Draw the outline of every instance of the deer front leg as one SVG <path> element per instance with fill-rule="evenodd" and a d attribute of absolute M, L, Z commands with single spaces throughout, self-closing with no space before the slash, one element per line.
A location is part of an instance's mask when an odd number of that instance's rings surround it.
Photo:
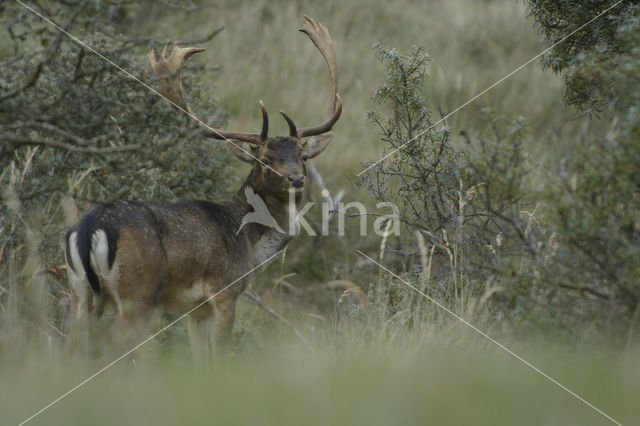
<path fill-rule="evenodd" d="M 229 352 L 237 299 L 237 295 L 231 295 L 233 296 L 223 297 L 215 300 L 215 314 L 212 335 L 216 355 L 225 357 Z"/>
<path fill-rule="evenodd" d="M 212 320 L 211 316 L 198 316 L 190 315 L 188 319 L 187 329 L 193 358 L 194 365 L 197 367 L 208 366 L 211 360 L 211 350 L 209 342 L 209 338 Z"/>

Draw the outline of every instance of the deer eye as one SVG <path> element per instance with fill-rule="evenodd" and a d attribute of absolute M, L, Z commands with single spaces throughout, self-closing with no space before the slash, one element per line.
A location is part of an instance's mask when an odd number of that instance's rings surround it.
<path fill-rule="evenodd" d="M 307 155 L 303 155 L 302 158 L 303 161 L 307 161 L 308 157 Z"/>
<path fill-rule="evenodd" d="M 269 166 L 269 160 L 265 158 L 263 158 L 262 160 L 261 158 L 261 163 L 266 166 Z"/>

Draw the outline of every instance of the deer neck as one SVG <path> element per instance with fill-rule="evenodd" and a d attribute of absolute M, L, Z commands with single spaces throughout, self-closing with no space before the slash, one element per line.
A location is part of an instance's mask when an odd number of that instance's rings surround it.
<path fill-rule="evenodd" d="M 254 260 L 258 263 L 267 259 L 285 247 L 299 233 L 299 226 L 294 219 L 301 201 L 301 193 L 290 194 L 294 199 L 290 199 L 289 194 L 279 194 L 271 192 L 262 178 L 262 174 L 255 166 L 233 199 L 239 221 L 247 221 L 240 232 L 245 234 L 253 248 Z"/>

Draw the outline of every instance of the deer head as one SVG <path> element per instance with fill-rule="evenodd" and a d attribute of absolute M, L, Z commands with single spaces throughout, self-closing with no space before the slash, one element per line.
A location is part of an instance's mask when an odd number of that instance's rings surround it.
<path fill-rule="evenodd" d="M 238 158 L 254 166 L 249 176 L 256 191 L 269 193 L 283 198 L 287 196 L 291 188 L 295 188 L 296 192 L 300 192 L 303 187 L 306 174 L 305 161 L 319 155 L 328 146 L 334 135 L 330 130 L 339 118 L 342 110 L 342 101 L 337 92 L 338 80 L 336 56 L 328 30 L 319 22 L 305 15 L 307 23 L 299 30 L 306 34 L 323 56 L 329 68 L 331 94 L 328 115 L 324 122 L 315 126 L 298 128 L 291 117 L 284 112 L 280 111 L 289 126 L 289 136 L 268 137 L 269 120 L 265 105 L 260 101 L 262 116 L 262 128 L 260 133 L 245 133 L 219 130 L 210 127 L 195 117 L 185 98 L 182 87 L 182 68 L 187 59 L 194 54 L 206 50 L 201 48 L 182 48 L 166 44 L 159 58 L 153 50 L 147 55 L 152 67 L 160 82 L 160 93 L 169 100 L 175 109 L 185 114 L 200 128 L 204 127 L 206 136 L 227 141 L 227 145 Z"/>

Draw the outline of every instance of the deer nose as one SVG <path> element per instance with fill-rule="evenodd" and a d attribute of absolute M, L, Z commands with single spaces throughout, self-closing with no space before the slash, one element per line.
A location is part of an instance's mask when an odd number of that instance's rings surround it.
<path fill-rule="evenodd" d="M 288 178 L 289 181 L 292 186 L 298 188 L 303 186 L 304 184 L 304 175 L 300 174 L 297 174 L 293 175 L 289 175 Z"/>

